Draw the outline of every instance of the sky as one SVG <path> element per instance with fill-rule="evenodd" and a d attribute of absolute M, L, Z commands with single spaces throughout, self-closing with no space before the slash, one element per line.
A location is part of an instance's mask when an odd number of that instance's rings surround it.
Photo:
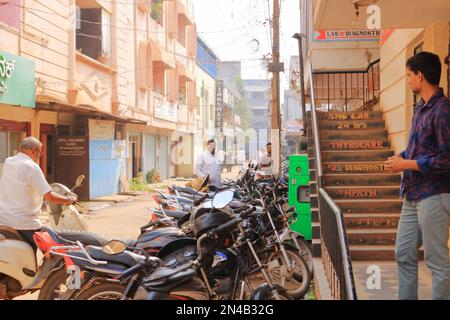
<path fill-rule="evenodd" d="M 264 79 L 270 77 L 263 67 L 261 59 L 272 53 L 271 41 L 272 37 L 269 25 L 269 16 L 272 17 L 273 11 L 273 4 L 272 0 L 191 0 L 194 4 L 195 16 L 199 35 L 218 56 L 221 61 L 242 60 L 242 79 Z M 297 40 L 293 39 L 292 35 L 299 31 L 300 26 L 299 15 L 299 0 L 281 0 L 280 51 L 281 59 L 285 64 L 285 70 L 289 70 L 290 55 L 298 55 L 298 45 Z M 282 90 L 288 86 L 288 72 L 280 74 Z M 270 1 L 270 16 L 269 13 L 269 1 Z"/>

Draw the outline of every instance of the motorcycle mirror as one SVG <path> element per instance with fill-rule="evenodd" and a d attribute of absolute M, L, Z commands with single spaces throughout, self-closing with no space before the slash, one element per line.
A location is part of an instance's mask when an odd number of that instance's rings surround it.
<path fill-rule="evenodd" d="M 234 194 L 233 190 L 229 189 L 227 189 L 216 193 L 213 198 L 212 203 L 213 208 L 217 209 L 221 209 L 225 207 L 232 201 Z"/>
<path fill-rule="evenodd" d="M 119 240 L 112 240 L 107 243 L 107 244 L 103 246 L 102 250 L 103 252 L 108 254 L 115 255 L 123 253 L 126 250 L 127 246 L 125 243 Z"/>
<path fill-rule="evenodd" d="M 85 176 L 83 175 L 81 175 L 77 177 L 75 185 L 73 189 L 75 189 L 83 185 L 85 178 Z"/>

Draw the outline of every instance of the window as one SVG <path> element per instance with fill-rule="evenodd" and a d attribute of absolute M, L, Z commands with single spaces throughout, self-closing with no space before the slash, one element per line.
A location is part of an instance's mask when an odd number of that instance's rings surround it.
<path fill-rule="evenodd" d="M 182 80 L 179 80 L 179 101 L 186 105 L 187 102 L 187 90 L 186 81 Z"/>
<path fill-rule="evenodd" d="M 152 19 L 162 26 L 164 26 L 164 5 L 163 0 L 152 0 L 151 9 L 151 15 Z"/>
<path fill-rule="evenodd" d="M 187 36 L 186 31 L 186 22 L 184 16 L 183 16 L 179 14 L 178 17 L 178 40 L 180 44 L 184 47 L 186 47 L 186 40 Z"/>
<path fill-rule="evenodd" d="M 154 63 L 153 61 L 153 91 L 161 95 L 166 95 L 165 80 L 165 67 L 160 64 Z"/>
<path fill-rule="evenodd" d="M 115 140 L 126 140 L 125 129 L 125 125 L 122 123 L 117 123 L 116 121 L 115 128 Z"/>
<path fill-rule="evenodd" d="M 110 13 L 103 9 L 97 2 L 92 0 L 93 1 L 83 1 L 83 5 L 76 9 L 77 19 L 76 26 L 77 30 L 76 35 L 76 49 L 81 53 L 104 64 L 110 64 L 111 52 L 111 17 Z M 77 5 L 79 4 L 77 0 Z"/>
<path fill-rule="evenodd" d="M 4 163 L 7 157 L 13 156 L 19 152 L 22 134 L 21 132 L 0 132 L 0 163 Z"/>

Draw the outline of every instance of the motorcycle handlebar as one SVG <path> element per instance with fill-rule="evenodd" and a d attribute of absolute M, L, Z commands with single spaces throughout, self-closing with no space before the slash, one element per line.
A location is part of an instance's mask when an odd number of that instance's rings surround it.
<path fill-rule="evenodd" d="M 233 227 L 237 225 L 242 222 L 242 219 L 240 217 L 236 217 L 230 221 L 216 228 L 215 231 L 217 233 L 219 233 L 223 231 Z"/>
<path fill-rule="evenodd" d="M 216 228 L 214 232 L 219 233 L 223 231 L 233 227 L 237 225 L 242 222 L 242 220 L 255 211 L 256 211 L 256 208 L 255 207 L 251 207 L 239 215 L 239 217 L 237 217 L 226 223 Z"/>

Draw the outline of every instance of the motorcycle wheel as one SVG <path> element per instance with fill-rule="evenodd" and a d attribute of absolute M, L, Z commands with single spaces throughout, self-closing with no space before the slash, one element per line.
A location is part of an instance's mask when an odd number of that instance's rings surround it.
<path fill-rule="evenodd" d="M 66 286 L 66 282 L 69 276 L 69 275 L 64 267 L 63 267 L 51 273 L 47 278 L 39 292 L 38 296 L 38 300 L 60 300 L 60 295 L 64 293 L 67 288 Z"/>
<path fill-rule="evenodd" d="M 274 282 L 275 282 L 286 288 L 287 292 L 296 299 L 302 299 L 309 290 L 311 282 L 311 274 L 307 263 L 299 253 L 297 249 L 289 245 L 285 245 L 286 251 L 292 271 L 288 272 L 283 262 L 284 261 L 283 256 L 281 251 L 274 252 L 270 254 L 267 263 L 269 266 L 269 270 Z M 274 267 L 270 267 L 271 263 L 273 265 L 279 265 Z"/>
<path fill-rule="evenodd" d="M 312 249 L 310 243 L 300 237 L 297 237 L 297 241 L 299 244 L 303 259 L 305 260 L 308 265 L 311 275 L 311 277 L 313 277 L 314 271 L 313 262 L 313 258 Z"/>
<path fill-rule="evenodd" d="M 288 292 L 284 287 L 278 284 L 274 284 L 274 285 L 276 292 L 275 294 L 273 291 L 267 283 L 261 285 L 253 291 L 250 300 L 295 300 L 295 298 L 291 295 Z"/>
<path fill-rule="evenodd" d="M 124 300 L 125 298 L 124 294 L 125 286 L 118 283 L 113 282 L 106 280 L 99 280 L 94 283 L 93 286 L 83 290 L 76 296 L 75 300 Z"/>

